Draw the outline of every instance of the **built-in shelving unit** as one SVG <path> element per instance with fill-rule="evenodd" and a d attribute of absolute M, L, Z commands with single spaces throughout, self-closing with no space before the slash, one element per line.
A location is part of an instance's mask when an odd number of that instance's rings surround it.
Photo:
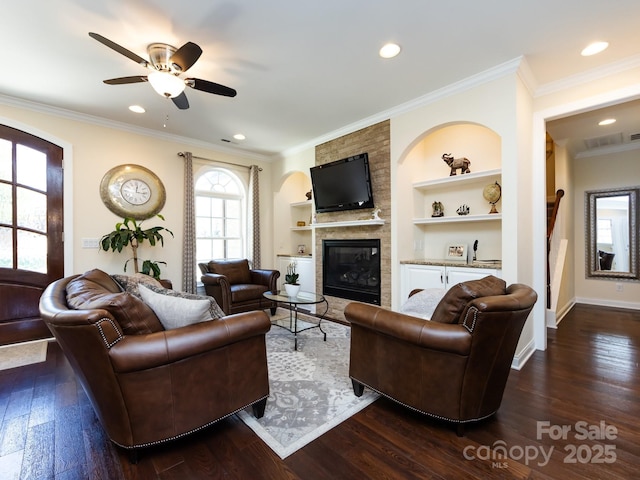
<path fill-rule="evenodd" d="M 455 216 L 437 217 L 416 218 L 412 221 L 416 225 L 436 224 L 445 223 L 475 222 L 482 221 L 500 221 L 503 216 L 499 213 L 497 214 L 488 214 L 466 215 Z"/>
<path fill-rule="evenodd" d="M 466 174 L 461 174 L 429 180 L 414 183 L 413 188 L 420 190 L 427 189 L 439 186 L 455 187 L 464 186 L 464 185 L 484 180 L 490 179 L 490 177 L 497 177 L 501 176 L 501 169 L 493 169 L 484 171 Z"/>
<path fill-rule="evenodd" d="M 305 201 L 292 203 L 289 205 L 292 209 L 292 217 L 294 224 L 289 228 L 293 231 L 308 231 L 312 230 L 311 224 L 312 206 L 312 201 L 310 200 Z M 297 226 L 297 221 L 305 221 L 305 226 Z"/>
<path fill-rule="evenodd" d="M 501 169 L 494 169 L 466 174 L 461 174 L 413 183 L 413 187 L 420 195 L 422 202 L 416 210 L 418 214 L 422 213 L 428 216 L 429 202 L 444 197 L 448 200 L 449 205 L 445 210 L 445 216 L 439 217 L 416 216 L 413 220 L 414 225 L 423 225 L 453 223 L 480 222 L 494 222 L 501 221 L 502 217 L 500 213 L 495 214 L 483 213 L 472 213 L 482 208 L 488 213 L 489 208 L 488 203 L 482 202 L 482 191 L 486 184 L 496 180 L 500 184 L 501 174 Z M 458 215 L 451 205 L 451 192 L 455 192 L 456 201 L 460 204 L 468 204 L 472 205 L 471 213 L 467 215 Z"/>
<path fill-rule="evenodd" d="M 313 211 L 313 200 L 306 200 L 289 204 L 291 213 L 291 226 L 290 224 L 291 237 L 292 253 L 298 249 L 300 245 L 305 245 L 305 251 L 313 253 L 313 228 L 311 224 Z M 304 222 L 305 226 L 297 226 L 298 222 Z"/>

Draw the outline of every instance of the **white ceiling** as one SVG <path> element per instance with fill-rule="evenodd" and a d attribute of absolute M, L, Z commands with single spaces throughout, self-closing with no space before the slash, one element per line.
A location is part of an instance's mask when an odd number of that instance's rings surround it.
<path fill-rule="evenodd" d="M 638 63 L 640 49 L 640 1 L 636 0 L 508 0 L 429 2 L 422 0 L 326 0 L 321 2 L 273 0 L 170 0 L 22 0 L 4 3 L 0 20 L 4 70 L 0 77 L 0 102 L 30 102 L 106 119 L 211 144 L 269 156 L 304 145 L 331 132 L 344 129 L 474 75 L 524 56 L 538 85 L 548 85 L 558 80 L 630 61 Z M 102 79 L 148 73 L 141 66 L 88 37 L 88 31 L 96 32 L 147 59 L 146 46 L 153 42 L 165 42 L 178 47 L 188 41 L 196 42 L 205 52 L 186 75 L 230 86 L 239 92 L 235 99 L 187 89 L 191 109 L 181 111 L 154 92 L 148 83 L 112 86 L 103 84 Z M 581 57 L 578 52 L 593 40 L 608 40 L 610 48 L 595 57 Z M 400 56 L 390 60 L 378 58 L 377 50 L 387 41 L 395 41 L 403 47 Z M 140 104 L 148 111 L 142 115 L 129 112 L 128 105 Z M 240 132 L 248 138 L 240 143 L 231 137 Z"/>

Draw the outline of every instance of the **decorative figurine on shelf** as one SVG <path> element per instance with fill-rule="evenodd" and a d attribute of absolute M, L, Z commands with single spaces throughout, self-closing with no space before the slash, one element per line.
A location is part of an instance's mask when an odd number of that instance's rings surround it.
<path fill-rule="evenodd" d="M 478 244 L 478 240 L 475 240 L 473 246 L 473 262 L 477 261 L 477 254 Z"/>
<path fill-rule="evenodd" d="M 470 211 L 469 205 L 463 204 L 457 210 L 458 215 L 468 215 Z"/>
<path fill-rule="evenodd" d="M 491 209 L 489 214 L 494 214 L 499 213 L 495 206 L 496 203 L 500 200 L 501 196 L 501 187 L 497 180 L 494 184 L 490 184 L 485 187 L 483 191 L 483 195 L 485 199 L 491 204 Z"/>
<path fill-rule="evenodd" d="M 307 200 L 311 200 L 312 196 L 312 190 L 311 190 L 307 192 L 306 191 L 305 195 L 307 199 Z"/>
<path fill-rule="evenodd" d="M 381 218 L 379 216 L 380 211 L 381 213 L 381 209 L 380 208 L 376 208 L 372 213 L 371 219 L 374 220 L 381 220 Z"/>
<path fill-rule="evenodd" d="M 443 161 L 450 167 L 450 176 L 456 175 L 456 170 L 460 168 L 461 174 L 471 173 L 469 168 L 470 160 L 464 157 L 454 158 L 452 154 L 445 153 L 442 156 Z"/>
<path fill-rule="evenodd" d="M 442 203 L 438 201 L 434 201 L 432 205 L 433 213 L 432 212 L 432 217 L 443 217 L 444 215 L 444 209 Z"/>

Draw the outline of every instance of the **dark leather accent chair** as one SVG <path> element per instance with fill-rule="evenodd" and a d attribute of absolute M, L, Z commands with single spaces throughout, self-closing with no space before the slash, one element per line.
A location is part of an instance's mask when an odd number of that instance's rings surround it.
<path fill-rule="evenodd" d="M 364 387 L 368 387 L 395 401 L 430 416 L 455 423 L 458 428 L 458 434 L 462 436 L 465 423 L 484 419 L 494 414 L 499 409 L 515 351 L 522 329 L 537 298 L 535 291 L 523 284 L 506 285 L 501 279 L 491 276 L 482 279 L 462 283 L 452 287 L 438 304 L 430 321 L 366 304 L 350 303 L 345 309 L 345 317 L 351 324 L 350 375 L 356 396 L 362 395 Z"/>
<path fill-rule="evenodd" d="M 202 273 L 201 280 L 203 282 L 206 294 L 213 297 L 226 314 L 232 314 L 246 311 L 270 308 L 272 316 L 276 312 L 277 304 L 263 297 L 263 293 L 270 291 L 277 292 L 277 281 L 280 276 L 279 270 L 261 269 L 250 269 L 248 259 L 240 260 L 213 260 L 207 263 L 198 263 L 199 267 Z"/>
<path fill-rule="evenodd" d="M 138 449 L 174 439 L 196 431 L 251 405 L 257 418 L 263 415 L 269 391 L 265 337 L 271 322 L 265 312 L 258 311 L 224 317 L 173 329 L 165 330 L 152 309 L 136 296 L 122 290 L 115 280 L 101 270 L 93 270 L 83 275 L 64 278 L 54 282 L 47 287 L 40 300 L 40 313 L 76 374 L 110 440 L 129 451 L 133 460 Z M 84 306 L 77 310 L 70 303 Z"/>

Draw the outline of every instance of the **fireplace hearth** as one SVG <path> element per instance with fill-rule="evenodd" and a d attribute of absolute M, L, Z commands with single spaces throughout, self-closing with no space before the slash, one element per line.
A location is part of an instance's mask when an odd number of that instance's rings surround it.
<path fill-rule="evenodd" d="M 353 240 L 323 240 L 322 245 L 323 294 L 336 297 L 380 305 L 381 299 L 380 262 L 380 239 L 355 239 Z"/>

